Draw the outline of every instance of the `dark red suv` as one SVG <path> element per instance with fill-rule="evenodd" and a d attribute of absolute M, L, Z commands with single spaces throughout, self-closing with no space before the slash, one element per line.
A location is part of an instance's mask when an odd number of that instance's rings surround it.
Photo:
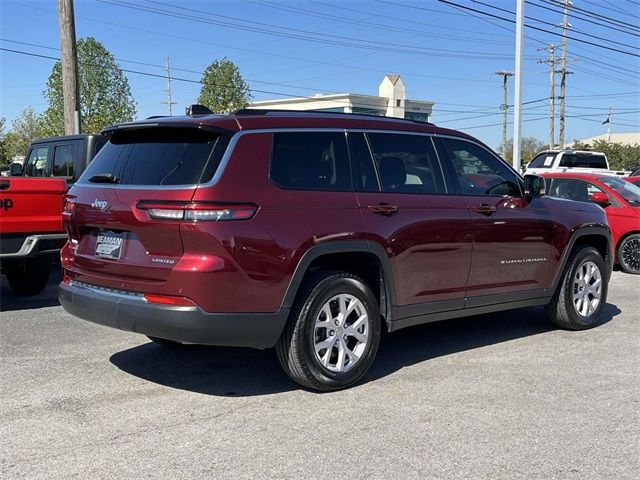
<path fill-rule="evenodd" d="M 544 180 L 534 175 L 523 178 L 486 146 L 466 134 L 422 123 L 389 118 L 325 113 L 243 110 L 228 116 L 214 115 L 157 118 L 111 127 L 102 132 L 110 139 L 70 191 L 64 213 L 70 238 L 61 255 L 65 274 L 59 298 L 66 311 L 89 321 L 147 335 L 160 344 L 191 343 L 276 349 L 281 364 L 292 380 L 315 390 L 333 390 L 352 385 L 366 373 L 375 358 L 382 328 L 392 331 L 427 322 L 535 305 L 546 305 L 550 319 L 561 328 L 582 329 L 594 326 L 605 304 L 612 262 L 610 233 L 603 210 L 597 205 L 544 197 Z"/>

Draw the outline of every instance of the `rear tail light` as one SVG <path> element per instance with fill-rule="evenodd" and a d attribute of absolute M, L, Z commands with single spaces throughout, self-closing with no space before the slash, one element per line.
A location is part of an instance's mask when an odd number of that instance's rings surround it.
<path fill-rule="evenodd" d="M 76 204 L 76 196 L 66 195 L 64 199 L 63 212 L 63 213 L 68 215 L 72 214 Z"/>
<path fill-rule="evenodd" d="M 211 203 L 200 202 L 194 203 L 172 202 L 158 202 L 142 201 L 137 204 L 137 209 L 146 210 L 148 218 L 162 220 L 209 221 L 223 221 L 246 220 L 252 218 L 255 214 L 258 208 L 256 204 L 233 204 Z"/>

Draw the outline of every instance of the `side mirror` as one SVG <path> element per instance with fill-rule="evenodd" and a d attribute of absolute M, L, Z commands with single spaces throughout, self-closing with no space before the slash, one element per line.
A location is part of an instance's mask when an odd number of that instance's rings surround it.
<path fill-rule="evenodd" d="M 544 178 L 540 176 L 532 174 L 524 175 L 525 196 L 529 198 L 533 198 L 542 196 L 546 194 L 546 183 Z"/>
<path fill-rule="evenodd" d="M 609 199 L 607 194 L 603 192 L 597 192 L 593 194 L 592 193 L 591 198 L 590 197 L 591 202 L 596 203 L 603 207 L 603 208 L 608 206 L 612 203 L 609 200 Z"/>
<path fill-rule="evenodd" d="M 22 176 L 23 172 L 23 168 L 22 164 L 15 162 L 10 164 L 10 176 Z"/>

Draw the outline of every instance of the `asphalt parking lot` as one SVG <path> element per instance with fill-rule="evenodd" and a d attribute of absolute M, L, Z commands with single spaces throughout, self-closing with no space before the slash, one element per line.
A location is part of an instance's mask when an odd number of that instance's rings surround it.
<path fill-rule="evenodd" d="M 421 326 L 385 336 L 375 366 L 363 383 L 346 391 L 318 395 L 297 388 L 281 371 L 274 352 L 197 346 L 169 350 L 148 342 L 146 338 L 80 321 L 65 313 L 56 301 L 56 278 L 38 300 L 16 299 L 2 282 L 0 324 L 0 478 L 8 478 L 441 478 L 515 478 L 530 479 L 635 478 L 640 468 L 640 278 L 615 271 L 602 324 L 586 332 L 568 332 L 552 329 L 540 307 Z"/>

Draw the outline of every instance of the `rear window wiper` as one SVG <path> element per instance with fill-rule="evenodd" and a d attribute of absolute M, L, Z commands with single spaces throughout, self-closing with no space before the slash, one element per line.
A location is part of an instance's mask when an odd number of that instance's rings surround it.
<path fill-rule="evenodd" d="M 119 178 L 114 175 L 110 173 L 100 173 L 102 174 L 97 174 L 91 177 L 88 181 L 94 183 L 119 183 Z"/>

